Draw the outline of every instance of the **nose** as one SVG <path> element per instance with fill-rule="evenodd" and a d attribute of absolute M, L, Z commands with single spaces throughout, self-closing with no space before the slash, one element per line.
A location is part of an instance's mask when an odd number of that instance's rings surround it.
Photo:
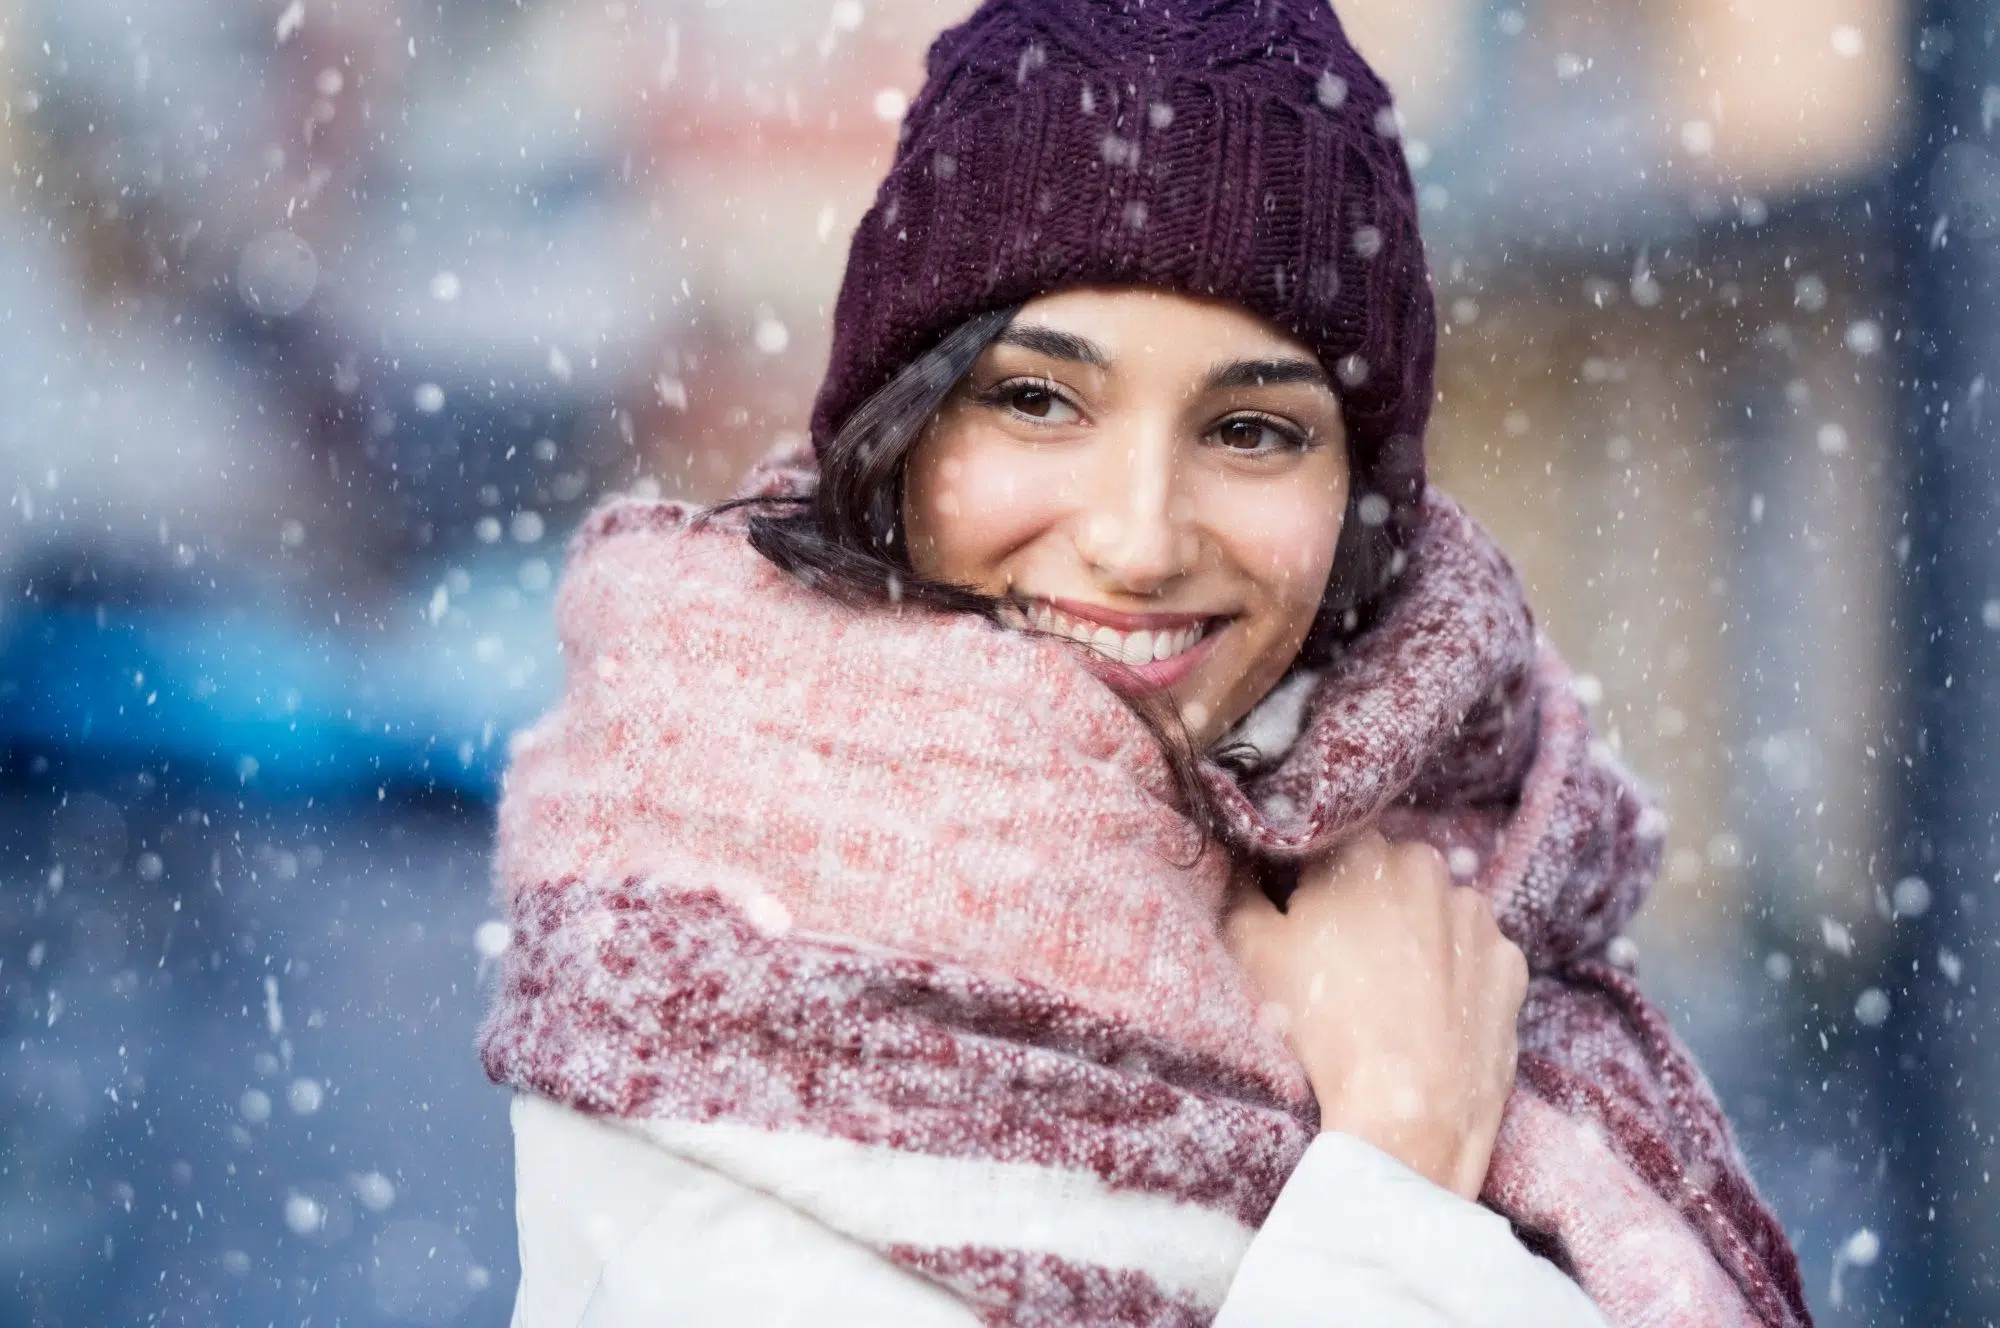
<path fill-rule="evenodd" d="M 1200 547 L 1190 521 L 1191 503 L 1182 491 L 1174 439 L 1164 434 L 1104 440 L 1077 541 L 1080 554 L 1104 589 L 1140 596 L 1157 594 L 1191 569 Z"/>

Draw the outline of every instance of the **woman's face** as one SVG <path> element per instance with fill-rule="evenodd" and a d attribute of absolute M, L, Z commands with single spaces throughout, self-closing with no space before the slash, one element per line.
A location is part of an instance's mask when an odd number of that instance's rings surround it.
<path fill-rule="evenodd" d="M 1333 564 L 1350 476 L 1339 406 L 1324 371 L 1311 351 L 1252 314 L 1225 303 L 1148 290 L 1091 288 L 1064 292 L 1027 303 L 941 409 L 907 462 L 903 516 L 912 564 L 920 574 L 1004 598 L 1011 623 L 1084 641 L 1092 670 L 1122 692 L 1171 698 L 1198 747 L 1212 743 L 1262 698 L 1290 666 L 1314 618 Z"/>

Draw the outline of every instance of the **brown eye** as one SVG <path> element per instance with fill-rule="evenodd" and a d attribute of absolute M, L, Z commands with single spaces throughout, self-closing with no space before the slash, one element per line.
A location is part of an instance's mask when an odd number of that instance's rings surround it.
<path fill-rule="evenodd" d="M 1253 450 L 1259 446 L 1266 431 L 1264 426 L 1251 421 L 1241 420 L 1227 423 L 1219 430 L 1219 436 L 1224 445 L 1234 449 Z"/>
<path fill-rule="evenodd" d="M 1030 385 L 1015 387 L 1009 394 L 1009 404 L 1020 413 L 1039 419 L 1047 418 L 1055 408 L 1058 399 L 1048 389 Z"/>
<path fill-rule="evenodd" d="M 1080 412 L 1053 386 L 1032 379 L 1000 384 L 980 398 L 986 403 L 1001 408 L 1014 415 L 1039 423 L 1070 423 L 1080 418 Z"/>
<path fill-rule="evenodd" d="M 1211 436 L 1225 448 L 1247 454 L 1261 455 L 1284 451 L 1296 450 L 1302 446 L 1302 440 L 1271 422 L 1257 417 L 1240 417 L 1222 422 Z"/>

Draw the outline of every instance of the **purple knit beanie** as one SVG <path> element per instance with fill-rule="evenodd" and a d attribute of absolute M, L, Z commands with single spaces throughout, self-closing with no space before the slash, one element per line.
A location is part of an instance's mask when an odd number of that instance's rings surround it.
<path fill-rule="evenodd" d="M 941 34 L 928 53 L 926 84 L 906 116 L 895 161 L 853 240 L 835 315 L 830 363 L 812 415 L 814 447 L 823 449 L 855 409 L 899 371 L 972 315 L 1080 284 L 1137 284 L 1226 299 L 1256 312 L 1315 350 L 1339 387 L 1362 519 L 1400 547 L 1424 486 L 1423 437 L 1433 397 L 1435 315 L 1412 187 L 1388 90 L 1349 42 L 1326 0 L 986 0 L 964 23 Z"/>

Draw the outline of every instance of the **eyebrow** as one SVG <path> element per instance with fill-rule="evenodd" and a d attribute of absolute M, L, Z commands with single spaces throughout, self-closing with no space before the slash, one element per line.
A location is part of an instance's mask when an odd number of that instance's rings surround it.
<path fill-rule="evenodd" d="M 996 343 L 1009 345 L 1055 358 L 1086 364 L 1099 369 L 1108 369 L 1111 364 L 1110 357 L 1094 343 L 1084 338 L 1049 327 L 1011 324 L 995 338 Z"/>
<path fill-rule="evenodd" d="M 1302 384 L 1332 388 L 1325 370 L 1316 360 L 1297 358 L 1271 358 L 1235 361 L 1215 367 L 1204 379 L 1201 390 L 1211 392 L 1266 386 Z M 1081 336 L 1044 326 L 1015 324 L 1007 327 L 995 338 L 995 342 L 1104 370 L 1112 367 L 1111 357 L 1095 343 Z"/>
<path fill-rule="evenodd" d="M 1207 376 L 1204 385 L 1206 392 L 1275 385 L 1302 384 L 1331 387 L 1324 368 L 1315 360 L 1286 358 L 1232 362 L 1218 367 Z"/>

